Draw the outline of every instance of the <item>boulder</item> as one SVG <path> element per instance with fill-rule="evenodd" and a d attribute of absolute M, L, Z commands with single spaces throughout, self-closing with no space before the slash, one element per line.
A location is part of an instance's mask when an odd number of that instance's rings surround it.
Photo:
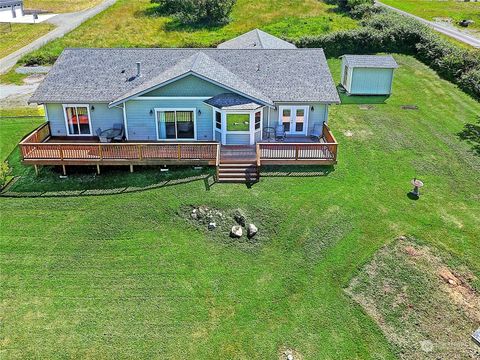
<path fill-rule="evenodd" d="M 236 238 L 240 238 L 243 234 L 243 230 L 241 226 L 237 225 L 236 225 L 232 227 L 230 234 L 230 236 Z"/>
<path fill-rule="evenodd" d="M 243 227 L 246 225 L 246 218 L 243 212 L 239 209 L 237 209 L 234 213 L 233 217 L 237 224 Z"/>
<path fill-rule="evenodd" d="M 248 224 L 247 230 L 247 234 L 248 238 L 252 238 L 253 237 L 257 234 L 258 230 L 258 228 L 253 224 Z"/>

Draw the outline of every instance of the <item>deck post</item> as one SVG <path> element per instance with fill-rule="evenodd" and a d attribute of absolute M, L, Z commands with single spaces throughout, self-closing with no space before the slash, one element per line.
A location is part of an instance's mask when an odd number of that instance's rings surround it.
<path fill-rule="evenodd" d="M 260 144 L 257 143 L 256 146 L 256 159 L 257 167 L 260 167 L 261 163 L 261 159 Z"/>
<path fill-rule="evenodd" d="M 130 173 L 133 173 L 134 169 L 133 171 L 133 164 L 130 164 Z"/>
<path fill-rule="evenodd" d="M 97 169 L 97 174 L 100 175 L 100 165 L 98 164 L 96 165 Z"/>
<path fill-rule="evenodd" d="M 66 168 L 66 167 L 63 163 L 62 165 L 63 175 L 66 176 L 67 175 Z"/>
<path fill-rule="evenodd" d="M 182 159 L 181 158 L 181 146 L 182 145 L 178 144 L 178 150 L 177 148 L 178 156 L 178 160 Z"/>
<path fill-rule="evenodd" d="M 38 165 L 35 164 L 34 167 L 36 176 L 40 175 L 39 174 L 39 170 Z"/>

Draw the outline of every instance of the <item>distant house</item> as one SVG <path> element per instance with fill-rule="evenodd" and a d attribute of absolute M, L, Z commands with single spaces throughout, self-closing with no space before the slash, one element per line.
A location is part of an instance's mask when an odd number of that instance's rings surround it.
<path fill-rule="evenodd" d="M 382 56 L 376 55 L 342 55 L 341 83 L 348 93 L 354 95 L 387 95 L 391 94 L 392 88 L 394 70 L 399 66 L 391 55 Z"/>
<path fill-rule="evenodd" d="M 28 164 L 70 165 L 98 165 L 128 164 L 202 164 L 217 165 L 221 180 L 229 177 L 221 172 L 232 162 L 241 162 L 247 167 L 257 167 L 263 164 L 332 164 L 336 162 L 336 143 L 327 126 L 329 105 L 339 103 L 339 98 L 322 49 L 298 49 L 293 45 L 258 30 L 255 30 L 210 49 L 65 49 L 29 101 L 44 105 L 48 123 L 31 138 L 27 137 L 21 145 L 24 162 Z"/>
<path fill-rule="evenodd" d="M 0 0 L 0 13 L 10 12 L 11 16 L 11 17 L 15 18 L 18 16 L 24 16 L 23 0 Z"/>

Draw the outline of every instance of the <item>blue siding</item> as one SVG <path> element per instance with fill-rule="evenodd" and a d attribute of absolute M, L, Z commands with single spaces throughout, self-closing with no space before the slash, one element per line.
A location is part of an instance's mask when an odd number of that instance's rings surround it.
<path fill-rule="evenodd" d="M 250 134 L 227 134 L 226 136 L 226 140 L 228 145 L 250 145 Z"/>
<path fill-rule="evenodd" d="M 114 123 L 123 123 L 123 111 L 119 108 L 108 108 L 108 104 L 94 104 L 89 105 L 90 111 L 90 119 L 92 130 L 92 134 L 95 135 L 95 130 L 99 128 L 103 129 L 112 128 Z M 50 122 L 51 135 L 55 136 L 67 136 L 67 133 L 63 108 L 62 104 L 52 104 L 46 104 L 47 115 Z M 91 110 L 91 105 L 93 105 L 95 109 Z"/>
<path fill-rule="evenodd" d="M 193 75 L 189 75 L 165 86 L 147 93 L 141 96 L 152 97 L 164 96 L 201 97 L 199 96 L 211 97 L 223 93 L 229 93 L 231 92 L 221 87 L 199 78 Z"/>
<path fill-rule="evenodd" d="M 375 95 L 386 95 L 391 93 L 391 87 L 393 76 L 393 69 L 364 68 L 354 68 L 352 74 L 350 94 Z"/>
<path fill-rule="evenodd" d="M 157 108 L 167 108 L 171 109 L 186 108 L 196 108 L 196 114 L 197 140 L 202 141 L 211 141 L 213 136 L 213 118 L 212 109 L 209 105 L 204 104 L 202 100 L 175 100 L 131 100 L 126 103 L 128 138 L 130 140 L 149 140 L 153 141 L 157 139 L 155 120 L 155 113 L 150 116 L 150 110 Z M 197 113 L 200 109 L 201 114 Z"/>

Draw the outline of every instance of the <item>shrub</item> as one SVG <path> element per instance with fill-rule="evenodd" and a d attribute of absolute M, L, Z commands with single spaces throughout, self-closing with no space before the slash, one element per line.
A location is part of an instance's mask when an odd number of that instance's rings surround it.
<path fill-rule="evenodd" d="M 369 17 L 375 14 L 384 13 L 387 11 L 382 7 L 372 5 L 372 4 L 365 3 L 356 6 L 350 10 L 350 16 L 355 19 L 360 19 Z"/>
<path fill-rule="evenodd" d="M 6 183 L 11 170 L 7 162 L 6 161 L 0 163 L 0 188 L 4 188 L 3 187 Z"/>
<path fill-rule="evenodd" d="M 236 1 L 237 0 L 150 0 L 154 3 L 159 4 L 159 11 L 167 15 L 174 15 L 182 24 L 196 25 L 200 24 L 213 25 L 222 25 L 228 23 L 230 13 Z"/>

